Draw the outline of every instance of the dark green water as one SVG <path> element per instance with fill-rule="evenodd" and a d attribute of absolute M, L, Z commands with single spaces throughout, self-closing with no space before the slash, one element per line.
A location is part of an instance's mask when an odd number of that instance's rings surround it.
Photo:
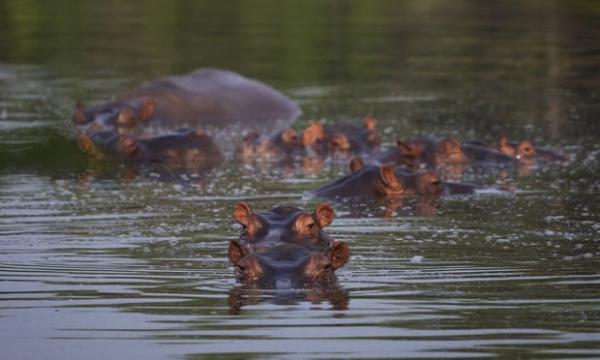
<path fill-rule="evenodd" d="M 600 358 L 600 116 L 600 5 L 594 1 L 301 1 L 165 2 L 20 1 L 0 0 L 0 344 L 3 359 L 218 358 L 512 358 L 531 359 Z M 526 176 L 514 176 L 515 194 L 491 192 L 467 198 L 445 199 L 437 217 L 417 216 L 409 209 L 389 218 L 355 215 L 339 204 L 330 234 L 351 244 L 353 258 L 338 274 L 338 287 L 322 294 L 309 291 L 248 292 L 236 285 L 224 252 L 239 231 L 232 218 L 232 205 L 245 198 L 258 210 L 284 203 L 311 208 L 317 203 L 301 195 L 337 177 L 335 169 L 314 176 L 281 172 L 255 172 L 230 163 L 204 176 L 171 181 L 129 176 L 120 169 L 98 173 L 77 150 L 68 118 L 76 102 L 101 103 L 145 81 L 169 74 L 185 73 L 201 67 L 224 67 L 273 85 L 298 102 L 305 111 L 295 126 L 299 130 L 313 117 L 331 121 L 358 121 L 370 112 L 378 118 L 385 144 L 423 134 L 449 135 L 492 142 L 501 132 L 569 153 L 575 159 L 569 166 L 553 166 Z"/>

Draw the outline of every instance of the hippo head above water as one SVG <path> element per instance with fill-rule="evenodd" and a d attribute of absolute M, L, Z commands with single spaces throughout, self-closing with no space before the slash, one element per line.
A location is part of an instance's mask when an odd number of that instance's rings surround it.
<path fill-rule="evenodd" d="M 464 152 L 461 142 L 454 138 L 444 138 L 436 144 L 431 157 L 431 163 L 435 166 L 461 164 L 468 162 L 468 158 Z"/>
<path fill-rule="evenodd" d="M 284 160 L 287 158 L 293 157 L 295 152 L 299 151 L 303 147 L 296 132 L 292 128 L 287 128 L 271 137 L 262 136 L 256 132 L 252 132 L 245 135 L 241 143 L 236 150 L 236 158 L 244 163 L 248 163 L 258 161 L 263 161 L 267 162 Z"/>
<path fill-rule="evenodd" d="M 308 213 L 299 208 L 288 206 L 278 206 L 266 212 L 254 212 L 246 202 L 239 202 L 234 209 L 234 218 L 243 227 L 240 239 L 231 241 L 228 250 L 228 258 L 235 267 L 241 280 L 260 284 L 266 287 L 277 287 L 298 288 L 334 280 L 334 271 L 342 266 L 348 261 L 350 254 L 347 243 L 334 240 L 322 230 L 333 221 L 334 211 L 329 204 L 319 204 L 313 213 Z"/>
<path fill-rule="evenodd" d="M 370 115 L 363 120 L 363 125 L 359 126 L 352 124 L 337 124 L 329 125 L 324 127 L 319 121 L 311 121 L 309 125 L 304 131 L 302 135 L 302 144 L 308 149 L 322 155 L 328 155 L 347 156 L 353 154 L 358 154 L 371 153 L 380 146 L 381 141 L 381 137 L 376 127 L 376 121 L 374 117 Z"/>
<path fill-rule="evenodd" d="M 347 199 L 358 198 L 362 200 L 377 200 L 389 198 L 403 198 L 411 196 L 439 197 L 443 189 L 443 184 L 435 172 L 427 171 L 415 174 L 402 167 L 393 167 L 389 165 L 365 165 L 360 158 L 354 157 L 350 163 L 352 173 L 314 191 L 314 195 L 321 198 L 334 199 Z"/>
<path fill-rule="evenodd" d="M 548 154 L 551 156 L 547 156 L 549 160 L 563 160 L 564 158 L 557 154 L 549 151 L 540 150 L 538 155 L 538 151 L 531 141 L 527 140 L 524 140 L 518 143 L 514 142 L 510 142 L 506 135 L 501 135 L 497 148 L 497 150 L 505 154 L 515 157 L 522 162 L 534 159 L 540 155 L 545 156 L 543 155 Z"/>
<path fill-rule="evenodd" d="M 116 102 L 109 105 L 103 105 L 86 109 L 80 104 L 77 105 L 72 117 L 73 123 L 79 127 L 80 132 L 90 134 L 104 131 L 113 130 L 115 133 L 124 134 L 128 133 L 134 129 L 139 128 L 150 120 L 154 114 L 156 106 L 154 100 L 149 97 L 141 101 L 127 103 Z"/>

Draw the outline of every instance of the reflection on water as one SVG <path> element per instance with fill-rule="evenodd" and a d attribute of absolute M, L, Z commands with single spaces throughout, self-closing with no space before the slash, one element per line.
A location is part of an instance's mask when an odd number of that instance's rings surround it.
<path fill-rule="evenodd" d="M 253 2 L 145 4 L 73 2 L 5 1 L 0 4 L 0 334 L 4 358 L 216 358 L 391 358 L 599 358 L 600 205 L 598 110 L 598 24 L 600 6 L 588 1 L 525 1 L 512 4 L 430 1 L 414 2 L 272 2 L 258 8 Z M 347 172 L 333 163 L 307 163 L 304 168 L 239 167 L 231 162 L 206 174 L 184 174 L 92 164 L 78 151 L 68 119 L 75 102 L 100 103 L 146 80 L 207 66 L 232 69 L 280 88 L 302 106 L 304 114 L 295 128 L 303 129 L 312 117 L 328 122 L 358 121 L 370 112 L 378 118 L 385 145 L 426 133 L 494 143 L 502 132 L 516 139 L 530 138 L 538 145 L 569 153 L 573 163 L 468 177 L 486 187 L 475 195 L 443 198 L 435 216 L 422 216 L 414 203 L 359 207 L 336 203 L 337 218 L 328 230 L 335 239 L 349 242 L 353 259 L 337 273 L 337 285 L 326 289 L 282 290 L 251 289 L 237 283 L 226 256 L 227 244 L 240 233 L 232 218 L 232 206 L 242 198 L 261 211 L 281 203 L 313 209 L 316 201 L 302 196 Z M 223 144 L 229 156 L 234 147 Z"/>

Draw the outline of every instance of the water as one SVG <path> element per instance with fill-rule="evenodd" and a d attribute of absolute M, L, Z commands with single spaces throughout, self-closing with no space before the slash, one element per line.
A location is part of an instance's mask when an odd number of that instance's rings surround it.
<path fill-rule="evenodd" d="M 592 1 L 447 2 L 443 1 L 226 2 L 121 2 L 29 1 L 0 2 L 0 338 L 3 359 L 40 358 L 284 358 L 520 358 L 525 359 L 600 358 L 600 179 L 599 102 L 600 6 Z M 329 168 L 316 176 L 299 172 L 251 170 L 229 163 L 214 172 L 165 181 L 152 176 L 136 176 L 127 170 L 92 166 L 76 147 L 68 117 L 76 101 L 92 104 L 103 102 L 146 80 L 207 66 L 231 69 L 275 86 L 297 101 L 305 111 L 295 126 L 299 130 L 313 117 L 331 121 L 357 121 L 370 112 L 378 118 L 386 145 L 421 134 L 450 135 L 493 142 L 501 132 L 569 153 L 575 159 L 569 166 L 551 166 L 527 176 L 513 176 L 514 193 L 487 191 L 473 197 L 445 199 L 437 216 L 418 216 L 412 207 L 383 218 L 381 209 L 358 214 L 343 205 L 336 205 L 338 216 L 328 232 L 349 243 L 354 257 L 338 273 L 338 285 L 326 291 L 249 290 L 236 283 L 224 251 L 239 231 L 232 218 L 232 206 L 243 198 L 258 210 L 282 203 L 312 208 L 317 204 L 302 195 L 339 176 L 341 169 Z M 496 178 L 479 179 L 492 188 Z"/>

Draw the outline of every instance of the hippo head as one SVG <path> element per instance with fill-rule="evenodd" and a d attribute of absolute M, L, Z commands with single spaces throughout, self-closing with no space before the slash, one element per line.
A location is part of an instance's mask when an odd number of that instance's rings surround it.
<path fill-rule="evenodd" d="M 366 169 L 363 160 L 359 157 L 353 157 L 349 164 L 350 169 L 353 174 L 365 169 L 364 176 L 373 177 L 373 168 L 379 168 L 379 180 L 381 184 L 375 188 L 384 189 L 388 189 L 378 193 L 388 196 L 400 196 L 412 193 L 424 196 L 438 197 L 444 191 L 444 186 L 438 174 L 434 171 L 430 170 L 415 174 L 402 167 L 393 168 L 388 165 L 378 166 L 368 166 Z M 371 182 L 378 183 L 376 176 Z"/>
<path fill-rule="evenodd" d="M 362 127 L 351 124 L 337 124 L 328 126 L 326 130 L 317 122 L 311 122 L 310 126 L 304 131 L 303 138 L 303 144 L 313 148 L 324 147 L 318 151 L 342 157 L 352 154 L 369 153 L 380 146 L 381 141 L 381 137 L 376 128 L 376 121 L 374 117 L 368 116 L 363 122 Z"/>
<path fill-rule="evenodd" d="M 346 263 L 350 256 L 348 243 L 335 241 L 322 229 L 333 221 L 334 213 L 330 205 L 325 203 L 319 204 L 314 212 L 310 214 L 299 208 L 288 206 L 277 206 L 267 212 L 254 212 L 246 202 L 239 202 L 234 209 L 234 219 L 243 227 L 240 239 L 231 241 L 228 250 L 228 258 L 236 268 L 240 279 L 257 283 L 267 287 L 303 287 L 309 284 L 333 279 L 333 272 Z"/>
<path fill-rule="evenodd" d="M 537 152 L 535 146 L 530 141 L 526 140 L 522 141 L 519 144 L 510 142 L 506 135 L 501 135 L 497 148 L 497 150 L 503 153 L 508 155 L 513 156 L 520 160 L 525 161 L 535 158 L 537 156 Z"/>
<path fill-rule="evenodd" d="M 437 166 L 451 165 L 458 164 L 462 164 L 467 163 L 468 159 L 463 150 L 462 144 L 458 140 L 454 138 L 444 138 L 436 145 L 433 152 L 432 163 Z"/>
<path fill-rule="evenodd" d="M 210 168 L 221 159 L 221 152 L 210 136 L 206 135 L 202 130 L 181 129 L 171 134 L 147 139 L 139 139 L 129 134 L 119 134 L 109 130 L 96 132 L 90 136 L 83 134 L 79 134 L 79 143 L 82 150 L 94 158 L 100 159 L 109 158 L 116 158 L 126 163 L 131 162 L 151 162 L 162 163 L 169 166 L 173 170 L 180 169 L 201 169 Z"/>
<path fill-rule="evenodd" d="M 234 217 L 237 223 L 243 226 L 239 242 L 250 252 L 260 252 L 282 243 L 295 244 L 311 250 L 324 251 L 332 247 L 333 241 L 329 235 L 322 230 L 331 223 L 335 215 L 333 208 L 327 203 L 320 203 L 312 214 L 296 207 L 286 206 L 278 206 L 266 212 L 254 212 L 247 202 L 239 202 L 234 209 Z"/>
<path fill-rule="evenodd" d="M 292 128 L 287 128 L 282 131 L 271 138 L 265 138 L 256 132 L 249 133 L 244 137 L 242 142 L 236 151 L 237 158 L 248 163 L 255 160 L 264 160 L 268 161 L 281 159 L 282 157 L 290 155 L 295 151 L 301 148 L 301 144 L 297 134 Z"/>
<path fill-rule="evenodd" d="M 308 249 L 300 245 L 287 243 L 281 243 L 261 252 L 249 253 L 245 247 L 239 242 L 234 240 L 230 242 L 228 250 L 228 258 L 236 268 L 239 278 L 244 281 L 259 284 L 264 287 L 287 288 L 299 288 L 321 284 L 334 280 L 334 271 L 343 266 L 348 260 L 350 256 L 348 244 L 344 242 L 333 242 L 331 247 L 325 251 L 317 251 Z"/>
<path fill-rule="evenodd" d="M 415 175 L 416 179 L 416 183 L 417 191 L 420 195 L 428 197 L 439 197 L 444 190 L 444 185 L 439 175 L 434 171 L 429 170 Z"/>
<path fill-rule="evenodd" d="M 91 135 L 99 131 L 112 130 L 121 134 L 125 134 L 139 125 L 148 121 L 153 115 L 155 111 L 155 101 L 149 98 L 138 104 L 120 103 L 113 103 L 101 106 L 84 109 L 81 104 L 77 104 L 72 117 L 74 124 L 78 126 L 81 133 L 85 133 Z"/>

